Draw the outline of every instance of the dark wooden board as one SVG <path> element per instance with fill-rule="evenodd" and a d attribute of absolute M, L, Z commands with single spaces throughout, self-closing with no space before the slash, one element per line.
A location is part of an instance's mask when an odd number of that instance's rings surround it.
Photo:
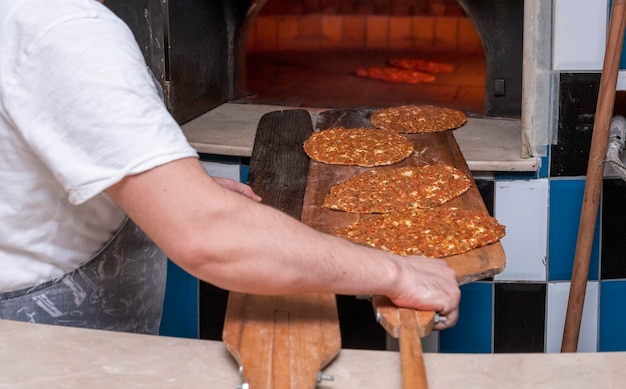
<path fill-rule="evenodd" d="M 316 294 L 277 296 L 264 296 L 230 292 L 229 295 L 222 338 L 227 348 L 242 368 L 243 379 L 252 388 L 259 389 L 314 388 L 317 383 L 317 373 L 336 357 L 341 348 L 341 338 L 335 296 L 331 294 Z M 263 116 L 259 122 L 250 163 L 249 183 L 253 190 L 263 198 L 263 202 L 296 218 L 300 218 L 306 186 L 309 160 L 302 148 L 304 140 L 309 137 L 313 130 L 310 114 L 305 110 L 273 111 Z"/>
<path fill-rule="evenodd" d="M 296 218 L 300 217 L 306 185 L 309 166 L 309 159 L 304 152 L 302 147 L 303 143 L 311 134 L 313 130 L 311 117 L 306 110 L 287 110 L 270 112 L 261 117 L 258 125 L 251 157 L 248 183 L 257 194 L 263 198 L 263 203 L 280 210 Z"/>

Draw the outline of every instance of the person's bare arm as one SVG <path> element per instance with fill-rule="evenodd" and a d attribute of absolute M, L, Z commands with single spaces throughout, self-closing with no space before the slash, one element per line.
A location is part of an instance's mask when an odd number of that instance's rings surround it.
<path fill-rule="evenodd" d="M 256 294 L 284 294 L 310 292 L 356 295 L 385 295 L 399 306 L 438 311 L 449 318 L 435 327 L 440 329 L 453 325 L 457 319 L 460 295 L 455 273 L 444 261 L 420 257 L 402 257 L 356 244 L 316 231 L 286 214 L 259 203 L 251 192 L 246 192 L 248 187 L 217 181 L 206 174 L 197 159 L 189 158 L 175 161 L 140 174 L 127 177 L 106 191 L 174 262 L 196 277 L 225 289 Z"/>

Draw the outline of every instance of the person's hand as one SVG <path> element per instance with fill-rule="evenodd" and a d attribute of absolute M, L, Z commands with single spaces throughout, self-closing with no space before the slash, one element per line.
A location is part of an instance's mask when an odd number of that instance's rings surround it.
<path fill-rule="evenodd" d="M 458 308 L 461 296 L 455 271 L 443 260 L 416 256 L 408 256 L 402 261 L 403 267 L 401 280 L 398 284 L 398 295 L 388 296 L 396 306 L 425 310 L 433 310 L 446 319 L 434 325 L 433 329 L 440 330 L 452 327 L 456 324 L 458 317 Z"/>
<path fill-rule="evenodd" d="M 262 200 L 260 196 L 256 195 L 250 186 L 229 178 L 219 177 L 213 177 L 216 182 L 221 186 L 227 189 L 241 194 L 255 201 L 259 202 Z"/>

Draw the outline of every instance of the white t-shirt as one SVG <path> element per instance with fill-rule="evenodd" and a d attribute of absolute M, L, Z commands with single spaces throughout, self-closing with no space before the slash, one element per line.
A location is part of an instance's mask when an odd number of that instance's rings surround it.
<path fill-rule="evenodd" d="M 124 213 L 103 191 L 126 176 L 142 172 L 177 159 L 198 156 L 162 103 L 140 51 L 129 28 L 104 6 L 93 0 L 0 0 L 0 292 L 25 288 L 53 279 L 78 267 L 84 263 L 106 243 L 125 218 Z"/>

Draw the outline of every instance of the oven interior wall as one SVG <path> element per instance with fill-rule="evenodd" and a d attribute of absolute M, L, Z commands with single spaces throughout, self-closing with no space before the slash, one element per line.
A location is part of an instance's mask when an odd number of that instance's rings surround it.
<path fill-rule="evenodd" d="M 247 36 L 247 87 L 251 94 L 248 98 L 258 102 L 300 106 L 342 107 L 363 106 L 383 106 L 413 103 L 430 103 L 451 106 L 473 113 L 489 116 L 519 117 L 521 109 L 521 74 L 523 3 L 518 1 L 497 5 L 478 0 L 469 1 L 443 0 L 420 1 L 382 0 L 347 1 L 269 0 L 261 10 Z M 445 62 L 454 65 L 455 72 L 437 74 L 435 82 L 420 84 L 402 84 L 360 79 L 353 74 L 358 67 L 387 66 L 389 60 L 395 58 L 415 58 Z"/>

